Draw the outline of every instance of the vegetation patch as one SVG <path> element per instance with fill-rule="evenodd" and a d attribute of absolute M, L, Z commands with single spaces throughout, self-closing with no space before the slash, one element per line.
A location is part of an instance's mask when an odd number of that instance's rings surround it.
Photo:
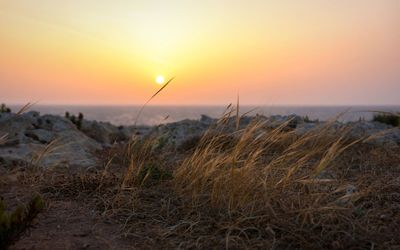
<path fill-rule="evenodd" d="M 373 120 L 374 121 L 380 122 L 386 124 L 396 127 L 399 127 L 400 125 L 400 113 L 381 113 L 374 115 Z"/>
<path fill-rule="evenodd" d="M 0 113 L 11 113 L 11 109 L 8 107 L 4 104 L 4 103 L 0 105 Z"/>
<path fill-rule="evenodd" d="M 82 128 L 82 124 L 84 117 L 83 113 L 79 113 L 78 116 L 72 115 L 71 116 L 69 112 L 66 112 L 65 114 L 65 118 L 69 119 L 72 123 L 76 125 L 76 127 L 80 130 Z"/>
<path fill-rule="evenodd" d="M 4 201 L 0 199 L 0 249 L 6 249 L 17 240 L 20 236 L 31 224 L 33 220 L 37 215 L 44 207 L 44 202 L 40 196 L 36 196 L 31 199 L 31 201 L 25 206 L 22 205 L 17 207 L 14 211 L 10 212 L 6 212 L 6 205 Z"/>

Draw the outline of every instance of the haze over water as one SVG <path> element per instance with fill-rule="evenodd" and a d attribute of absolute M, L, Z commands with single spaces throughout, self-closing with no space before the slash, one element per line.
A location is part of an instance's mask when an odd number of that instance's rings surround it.
<path fill-rule="evenodd" d="M 396 111 L 400 110 L 400 106 L 303 106 L 244 106 L 240 107 L 240 113 L 247 112 L 256 109 L 248 115 L 262 114 L 263 115 L 285 115 L 296 114 L 302 116 L 307 116 L 312 119 L 326 120 L 335 116 L 342 112 L 349 111 L 339 119 L 345 121 L 354 121 L 363 118 L 367 120 L 371 119 L 373 114 L 367 111 Z M 81 111 L 87 119 L 109 122 L 116 125 L 133 125 L 141 106 L 70 106 L 54 105 L 50 106 L 40 105 L 34 105 L 31 110 L 39 111 L 43 114 L 49 114 L 64 115 L 66 111 L 76 115 Z M 201 115 L 207 115 L 216 118 L 220 117 L 226 108 L 226 106 L 146 106 L 139 119 L 138 124 L 145 125 L 156 125 L 162 123 L 166 123 L 178 121 L 185 119 L 200 119 Z M 11 106 L 12 110 L 17 110 L 22 106 Z"/>

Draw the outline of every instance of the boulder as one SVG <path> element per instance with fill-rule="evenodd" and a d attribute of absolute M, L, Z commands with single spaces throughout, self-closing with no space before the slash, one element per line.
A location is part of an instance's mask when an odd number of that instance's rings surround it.
<path fill-rule="evenodd" d="M 282 125 L 283 123 L 288 122 L 287 126 L 286 128 L 290 129 L 294 129 L 301 124 L 305 123 L 304 122 L 304 119 L 301 117 L 297 115 L 292 114 L 292 115 L 285 116 L 287 115 L 273 115 L 269 117 L 265 117 L 267 123 L 266 125 L 271 128 L 276 128 Z"/>
<path fill-rule="evenodd" d="M 348 123 L 351 129 L 349 132 L 349 136 L 355 138 L 368 138 L 366 142 L 393 148 L 396 148 L 400 146 L 400 128 L 378 122 L 372 121 L 360 121 Z"/>
<path fill-rule="evenodd" d="M 76 126 L 68 119 L 60 116 L 50 115 L 44 115 L 37 118 L 38 129 L 39 128 L 40 128 L 55 132 L 59 132 L 74 129 L 76 129 Z"/>
<path fill-rule="evenodd" d="M 201 115 L 200 121 L 201 123 L 210 125 L 216 120 L 208 116 L 203 114 L 204 115 Z"/>
<path fill-rule="evenodd" d="M 45 167 L 65 165 L 66 166 L 88 167 L 97 164 L 96 151 L 102 149 L 102 145 L 90 138 L 76 128 L 69 120 L 59 116 L 49 115 L 40 116 L 38 112 L 29 112 L 21 115 L 11 114 L 0 117 L 0 136 L 7 134 L 7 142 L 0 146 L 0 163 L 4 165 L 28 165 L 33 164 Z"/>
<path fill-rule="evenodd" d="M 188 119 L 172 123 L 159 125 L 154 127 L 150 132 L 151 135 L 160 137 L 164 144 L 168 145 L 172 145 L 178 147 L 185 141 L 190 138 L 202 135 L 209 127 L 209 123 L 204 121 L 202 122 L 198 120 L 191 120 Z"/>
<path fill-rule="evenodd" d="M 84 120 L 82 124 L 81 131 L 91 138 L 95 140 L 100 143 L 108 145 L 112 144 L 115 142 L 125 141 L 129 140 L 133 132 L 128 128 L 121 126 L 118 127 L 106 122 L 88 121 Z"/>
<path fill-rule="evenodd" d="M 54 138 L 55 137 L 55 133 L 52 132 L 44 129 L 33 129 L 31 130 L 27 130 L 24 135 L 27 137 L 29 137 L 43 144 L 48 143 L 50 143 Z"/>

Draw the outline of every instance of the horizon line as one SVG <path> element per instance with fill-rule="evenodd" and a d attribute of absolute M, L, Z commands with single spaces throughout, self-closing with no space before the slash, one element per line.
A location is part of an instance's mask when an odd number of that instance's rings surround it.
<path fill-rule="evenodd" d="M 240 106 L 263 107 L 322 107 L 354 107 L 377 106 L 400 106 L 400 102 L 399 104 L 240 104 Z M 105 104 L 97 103 L 99 104 L 91 103 L 87 104 L 67 103 L 36 103 L 32 106 L 69 106 L 92 107 L 121 107 L 140 106 L 144 104 Z M 237 105 L 233 102 L 226 104 L 149 104 L 146 106 L 161 107 L 159 106 L 174 107 L 221 107 L 231 105 Z M 12 106 L 23 106 L 28 103 L 12 103 L 5 105 Z"/>

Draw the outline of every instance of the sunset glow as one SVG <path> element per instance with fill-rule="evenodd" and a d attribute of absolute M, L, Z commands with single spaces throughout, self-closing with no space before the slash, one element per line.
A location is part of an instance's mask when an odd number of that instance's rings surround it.
<path fill-rule="evenodd" d="M 160 75 L 158 75 L 155 80 L 156 80 L 156 81 L 157 84 L 161 85 L 165 83 L 165 79 L 164 76 Z"/>
<path fill-rule="evenodd" d="M 40 1 L 16 0 L 0 2 L 0 98 L 6 103 L 25 103 L 29 101 L 60 104 L 141 104 L 160 87 L 153 83 L 156 75 L 163 74 L 167 79 L 171 74 L 177 77 L 151 104 L 226 104 L 235 101 L 238 91 L 243 104 L 275 105 L 284 104 L 399 104 L 400 80 L 400 2 L 395 0 L 369 1 L 360 0 L 340 1 L 317 0 L 297 1 L 178 1 L 88 1 Z M 161 85 L 165 80 L 160 75 L 155 82 Z"/>

